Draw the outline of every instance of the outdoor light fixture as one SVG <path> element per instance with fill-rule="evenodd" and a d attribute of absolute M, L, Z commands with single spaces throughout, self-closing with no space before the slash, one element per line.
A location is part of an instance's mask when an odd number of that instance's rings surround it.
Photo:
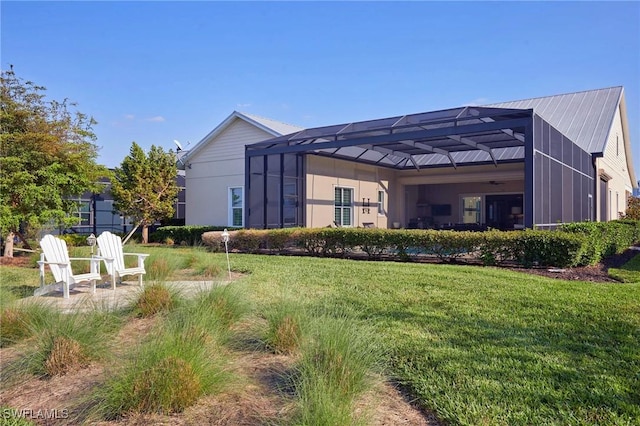
<path fill-rule="evenodd" d="M 370 199 L 368 198 L 366 198 L 366 202 L 364 197 L 363 197 L 362 201 L 363 199 L 362 206 L 363 204 L 362 213 L 365 214 L 369 214 L 370 212 Z"/>
<path fill-rule="evenodd" d="M 228 245 L 229 240 L 229 236 L 230 236 L 226 228 L 225 228 L 221 236 L 223 240 L 225 246 L 226 258 L 227 256 L 228 272 L 229 278 L 231 281 L 231 274 L 229 258 Z"/>
<path fill-rule="evenodd" d="M 96 237 L 92 232 L 89 237 L 88 236 L 86 240 L 87 244 L 91 247 L 91 255 L 93 255 L 93 251 L 94 247 L 96 244 Z"/>

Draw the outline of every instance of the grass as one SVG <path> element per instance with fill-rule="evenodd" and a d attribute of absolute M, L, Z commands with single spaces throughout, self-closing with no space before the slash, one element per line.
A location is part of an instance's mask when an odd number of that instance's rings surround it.
<path fill-rule="evenodd" d="M 122 316 L 116 313 L 98 310 L 87 312 L 66 314 L 48 305 L 34 302 L 11 308 L 22 320 L 21 324 L 27 332 L 10 341 L 11 345 L 21 340 L 29 339 L 21 349 L 21 356 L 8 365 L 3 366 L 1 379 L 3 386 L 10 386 L 22 377 L 29 374 L 41 377 L 59 376 L 86 366 L 92 361 L 104 359 L 109 352 L 109 342 L 122 323 Z"/>
<path fill-rule="evenodd" d="M 239 290 L 218 287 L 202 293 L 192 300 L 181 300 L 177 308 L 170 312 L 146 341 L 137 349 L 132 352 L 120 370 L 116 370 L 104 386 L 98 389 L 94 397 L 97 402 L 94 411 L 100 418 L 115 419 L 132 412 L 169 414 L 181 412 L 196 402 L 201 396 L 222 390 L 231 379 L 225 367 L 225 351 L 222 345 L 228 335 L 230 327 L 241 318 L 247 306 Z"/>
<path fill-rule="evenodd" d="M 450 424 L 640 424 L 640 381 L 636 372 L 640 371 L 640 286 L 561 281 L 493 268 L 447 265 L 406 264 L 328 259 L 248 256 L 232 257 L 233 268 L 252 272 L 249 279 L 257 303 L 272 303 L 285 289 L 295 294 L 297 302 L 305 310 L 323 307 L 355 311 L 358 318 L 374 327 L 389 354 L 387 361 L 392 375 L 403 383 L 420 404 Z"/>
<path fill-rule="evenodd" d="M 628 283 L 640 283 L 640 254 L 638 254 L 620 268 L 610 268 L 608 271 L 609 276 L 621 282 Z"/>
<path fill-rule="evenodd" d="M 432 411 L 447 424 L 532 425 L 615 425 L 640 424 L 640 284 L 605 284 L 556 280 L 488 267 L 372 262 L 300 257 L 239 255 L 231 254 L 233 270 L 247 273 L 242 297 L 251 299 L 252 311 L 266 313 L 280 302 L 284 293 L 301 312 L 321 316 L 336 312 L 349 312 L 351 324 L 366 324 L 384 345 L 384 363 L 389 376 L 401 383 L 418 404 Z M 216 296 L 203 296 L 196 305 L 174 309 L 167 316 L 166 330 L 183 330 L 172 334 L 198 337 L 217 322 L 230 324 L 220 339 L 206 332 L 206 347 L 220 347 L 241 314 L 234 314 L 231 301 L 216 303 Z M 176 275 L 183 268 L 194 269 L 200 255 L 188 249 L 137 247 L 160 258 L 176 258 Z M 6 283 L 4 266 L 2 286 L 12 292 L 26 283 L 15 274 L 16 282 Z M 167 371 L 173 369 L 185 372 L 185 366 L 176 361 L 166 361 L 166 365 L 150 364 Z M 225 254 L 209 254 L 205 261 L 226 268 Z M 342 414 L 336 409 L 336 418 L 354 421 L 347 411 Z M 227 314 L 205 315 L 212 305 Z M 303 320 L 303 336 L 310 321 Z M 169 349 L 157 349 L 168 355 Z M 316 406 L 332 403 L 319 401 Z"/>
<path fill-rule="evenodd" d="M 294 381 L 299 401 L 299 407 L 294 423 L 304 425 L 358 425 L 364 418 L 355 418 L 353 414 L 354 402 L 367 390 L 369 385 L 373 383 L 369 377 L 379 364 L 381 351 L 373 335 L 351 318 L 343 317 L 322 316 L 311 320 L 313 324 L 308 338 L 304 339 Z"/>
<path fill-rule="evenodd" d="M 264 333 L 264 341 L 267 346 L 276 353 L 281 354 L 293 354 L 298 351 L 303 337 L 303 328 L 307 320 L 299 306 L 289 299 L 280 301 L 267 308 L 265 315 L 267 322 L 267 327 Z"/>
<path fill-rule="evenodd" d="M 159 313 L 169 311 L 175 307 L 179 302 L 179 295 L 177 291 L 161 283 L 155 282 L 150 285 L 145 286 L 141 293 L 138 297 L 133 308 L 134 313 L 140 317 L 150 317 Z"/>

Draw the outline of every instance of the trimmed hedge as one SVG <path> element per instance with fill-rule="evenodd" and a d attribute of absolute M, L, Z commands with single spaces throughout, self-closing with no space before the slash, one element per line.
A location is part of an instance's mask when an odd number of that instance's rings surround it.
<path fill-rule="evenodd" d="M 622 251 L 640 240 L 640 221 L 621 220 L 603 223 L 579 223 L 563 226 L 561 230 L 549 231 L 544 230 L 501 231 L 493 230 L 482 232 L 434 230 L 399 230 L 356 228 L 295 228 L 264 230 L 239 230 L 231 233 L 229 248 L 238 252 L 255 253 L 281 253 L 287 250 L 297 250 L 313 256 L 348 257 L 355 254 L 365 255 L 370 259 L 386 258 L 407 261 L 423 255 L 433 257 L 443 262 L 451 262 L 463 257 L 469 261 L 480 262 L 485 265 L 497 265 L 507 263 L 515 263 L 526 267 L 539 266 L 568 267 L 598 263 L 604 256 Z M 218 251 L 222 245 L 219 232 L 206 233 L 201 241 Z"/>
<path fill-rule="evenodd" d="M 184 245 L 193 246 L 202 244 L 202 235 L 204 232 L 215 231 L 222 231 L 226 227 L 212 226 L 188 225 L 190 226 L 168 226 L 160 227 L 153 232 L 150 236 L 150 242 L 164 243 L 169 239 L 177 244 Z M 230 230 L 238 228 L 227 228 Z"/>

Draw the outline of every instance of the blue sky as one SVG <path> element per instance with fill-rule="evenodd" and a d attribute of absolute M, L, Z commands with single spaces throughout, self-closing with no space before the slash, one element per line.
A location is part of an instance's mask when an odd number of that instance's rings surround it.
<path fill-rule="evenodd" d="M 12 63 L 18 76 L 46 86 L 49 98 L 76 100 L 79 110 L 95 117 L 101 163 L 111 167 L 120 165 L 134 140 L 147 149 L 153 144 L 174 150 L 173 139 L 194 145 L 235 109 L 305 127 L 312 127 L 475 104 L 489 103 L 621 85 L 625 90 L 636 174 L 640 177 L 640 2 L 21 2 L 1 1 L 1 68 L 5 69 Z"/>

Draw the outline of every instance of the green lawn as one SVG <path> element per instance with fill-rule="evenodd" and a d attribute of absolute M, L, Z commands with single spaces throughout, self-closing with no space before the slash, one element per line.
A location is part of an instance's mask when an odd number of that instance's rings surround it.
<path fill-rule="evenodd" d="M 406 385 L 421 404 L 450 424 L 640 424 L 640 284 L 601 284 L 561 281 L 491 268 L 309 258 L 232 255 L 232 267 L 251 272 L 250 281 L 257 301 L 268 301 L 285 295 L 310 308 L 320 305 L 339 308 L 351 312 L 376 328 L 386 341 L 390 374 Z"/>
<path fill-rule="evenodd" d="M 610 268 L 608 272 L 610 276 L 622 282 L 631 283 L 640 283 L 640 254 L 635 256 L 628 262 L 620 268 Z"/>
<path fill-rule="evenodd" d="M 465 266 L 356 261 L 318 258 L 230 254 L 233 270 L 247 273 L 246 281 L 258 310 L 282 300 L 293 300 L 305 310 L 321 309 L 345 313 L 375 329 L 384 343 L 388 375 L 403 384 L 418 402 L 448 424 L 535 425 L 640 424 L 640 284 L 602 284 L 562 281 L 491 268 Z M 135 247 L 160 256 L 174 256 L 188 250 Z M 213 254 L 211 262 L 226 268 L 225 254 Z M 3 268 L 3 287 L 7 284 Z"/>

